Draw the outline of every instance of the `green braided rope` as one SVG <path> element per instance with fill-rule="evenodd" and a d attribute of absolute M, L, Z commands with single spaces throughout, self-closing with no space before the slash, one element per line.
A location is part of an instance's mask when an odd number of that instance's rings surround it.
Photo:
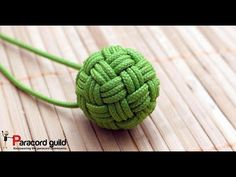
<path fill-rule="evenodd" d="M 101 127 L 111 129 L 129 129 L 134 127 L 145 119 L 154 109 L 156 105 L 156 99 L 159 94 L 159 81 L 151 64 L 139 53 L 131 49 L 123 48 L 119 46 L 114 46 L 105 48 L 101 51 L 93 54 L 85 61 L 83 66 L 79 72 L 76 79 L 76 92 L 79 106 L 84 112 L 89 119 L 95 122 Z"/>
<path fill-rule="evenodd" d="M 30 95 L 47 102 L 54 105 L 63 107 L 72 108 L 78 108 L 78 103 L 76 102 L 65 102 L 53 99 L 41 94 L 41 93 L 38 92 L 33 90 L 22 83 L 13 76 L 10 73 L 4 66 L 0 64 L 0 72 L 3 73 L 4 76 L 11 81 L 11 83 L 24 92 Z M 38 49 L 37 49 L 25 44 L 22 42 L 7 36 L 7 35 L 0 33 L 0 39 L 20 47 L 36 54 L 57 62 L 78 70 L 82 67 L 81 65 L 74 63 L 64 59 L 47 53 Z"/>
<path fill-rule="evenodd" d="M 101 127 L 109 129 L 129 129 L 134 127 L 140 123 L 151 113 L 152 113 L 156 105 L 156 99 L 159 95 L 159 87 L 160 83 L 151 64 L 139 53 L 133 49 L 123 48 L 119 46 L 113 46 L 105 48 L 100 51 L 93 54 L 85 61 L 83 66 L 70 62 L 62 58 L 57 57 L 34 48 L 0 33 L 0 38 L 8 42 L 18 46 L 41 56 L 79 70 L 79 72 L 76 78 L 76 86 L 77 102 L 75 103 L 63 102 L 49 98 L 37 92 L 22 84 L 16 79 L 0 64 L 0 70 L 16 87 L 29 94 L 54 105 L 72 108 L 79 107 L 81 108 L 87 117 Z"/>

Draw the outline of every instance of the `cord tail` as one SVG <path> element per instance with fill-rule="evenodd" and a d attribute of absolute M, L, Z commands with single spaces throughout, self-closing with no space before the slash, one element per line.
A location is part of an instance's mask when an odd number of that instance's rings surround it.
<path fill-rule="evenodd" d="M 2 33 L 0 33 L 0 39 L 1 39 L 7 42 L 15 45 L 26 50 L 48 59 L 67 66 L 73 68 L 77 70 L 81 69 L 82 66 L 81 65 L 70 61 L 63 58 L 61 58 L 56 56 L 43 51 L 28 45 L 16 39 L 10 37 Z"/>
<path fill-rule="evenodd" d="M 24 92 L 30 95 L 47 102 L 54 105 L 69 108 L 78 108 L 79 106 L 77 102 L 66 102 L 53 99 L 46 96 L 30 88 L 15 78 L 4 66 L 0 64 L 0 72 L 14 85 L 19 89 Z M 58 57 L 47 53 L 38 49 L 32 47 L 17 40 L 7 36 L 7 35 L 0 33 L 0 39 L 15 45 L 19 47 L 27 50 L 36 54 L 44 57 L 49 59 L 50 60 L 60 63 L 75 69 L 79 70 L 82 66 L 80 65 Z"/>
<path fill-rule="evenodd" d="M 13 76 L 10 73 L 7 69 L 5 69 L 0 63 L 0 72 L 2 72 L 5 77 L 11 81 L 11 83 L 17 87 L 17 88 L 26 93 L 37 98 L 52 104 L 58 106 L 70 108 L 77 108 L 79 107 L 77 102 L 65 102 L 53 99 L 41 94 L 41 93 L 38 92 L 33 90 L 22 83 Z"/>

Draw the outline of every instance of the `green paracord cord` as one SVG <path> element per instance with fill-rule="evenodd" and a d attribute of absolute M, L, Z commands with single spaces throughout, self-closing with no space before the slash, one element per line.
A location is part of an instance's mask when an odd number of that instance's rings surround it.
<path fill-rule="evenodd" d="M 50 54 L 25 44 L 17 40 L 0 33 L 0 39 L 20 47 L 36 54 L 78 70 L 79 72 L 76 78 L 76 86 L 77 102 L 73 103 L 60 101 L 53 99 L 31 89 L 12 76 L 8 70 L 0 64 L 0 71 L 18 88 L 28 94 L 52 104 L 59 106 L 70 108 L 81 108 L 87 117 L 101 127 L 109 129 L 129 129 L 134 127 L 140 123 L 151 113 L 152 113 L 156 105 L 156 99 L 159 95 L 159 87 L 160 83 L 151 64 L 138 52 L 132 49 L 127 48 L 123 48 L 119 46 L 113 46 L 105 48 L 98 52 L 92 54 L 85 60 L 84 65 L 80 65 Z"/>
<path fill-rule="evenodd" d="M 5 67 L 0 64 L 0 72 L 2 72 L 6 78 L 7 78 L 18 88 L 26 93 L 36 97 L 42 100 L 55 105 L 63 107 L 72 108 L 78 108 L 78 103 L 76 102 L 72 103 L 68 102 L 65 102 L 53 99 L 41 94 L 41 93 L 38 92 L 33 90 L 22 83 L 13 76 L 10 73 Z M 44 57 L 48 59 L 65 65 L 78 70 L 82 67 L 81 65 L 77 64 L 50 54 L 46 52 L 40 50 L 31 46 L 25 44 L 4 34 L 0 33 L 0 39 L 20 47 L 36 54 L 40 56 Z"/>

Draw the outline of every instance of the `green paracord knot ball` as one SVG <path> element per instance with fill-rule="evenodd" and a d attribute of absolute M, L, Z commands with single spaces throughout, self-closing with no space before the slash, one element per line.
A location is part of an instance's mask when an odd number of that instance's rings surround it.
<path fill-rule="evenodd" d="M 118 129 L 129 129 L 134 127 L 143 121 L 155 108 L 156 104 L 156 100 L 159 95 L 159 87 L 160 83 L 153 67 L 140 53 L 132 49 L 119 46 L 112 46 L 104 48 L 101 51 L 94 53 L 87 58 L 82 66 L 71 62 L 62 58 L 57 57 L 27 45 L 17 40 L 0 33 L 0 38 L 4 40 L 41 56 L 79 70 L 79 72 L 76 78 L 76 88 L 77 102 L 75 103 L 64 102 L 52 99 L 33 90 L 24 85 L 17 80 L 0 64 L 0 70 L 16 87 L 29 94 L 54 105 L 72 108 L 78 107 L 82 109 L 85 115 L 99 126 L 104 128 L 117 130 Z"/>

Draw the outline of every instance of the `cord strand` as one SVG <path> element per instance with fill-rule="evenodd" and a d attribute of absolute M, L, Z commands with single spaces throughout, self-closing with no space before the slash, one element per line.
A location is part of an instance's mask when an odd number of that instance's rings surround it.
<path fill-rule="evenodd" d="M 62 64 L 75 69 L 77 70 L 81 69 L 82 65 L 75 63 L 60 57 L 58 57 L 54 55 L 48 53 L 41 50 L 28 45 L 16 39 L 10 37 L 2 33 L 0 33 L 0 39 L 1 39 L 7 42 L 17 46 L 31 52 L 43 57 L 47 58 L 48 59 Z"/>
<path fill-rule="evenodd" d="M 24 92 L 30 95 L 47 102 L 54 105 L 69 108 L 78 108 L 79 106 L 80 105 L 76 102 L 66 102 L 50 98 L 32 89 L 21 82 L 14 77 L 4 66 L 0 64 L 0 72 L 14 85 L 19 89 Z M 44 57 L 49 59 L 50 60 L 60 63 L 75 69 L 79 70 L 82 66 L 80 65 L 58 57 L 45 52 L 27 45 L 22 42 L 7 36 L 7 35 L 0 33 L 0 39 L 15 45 L 19 47 L 27 50 L 36 54 Z"/>

